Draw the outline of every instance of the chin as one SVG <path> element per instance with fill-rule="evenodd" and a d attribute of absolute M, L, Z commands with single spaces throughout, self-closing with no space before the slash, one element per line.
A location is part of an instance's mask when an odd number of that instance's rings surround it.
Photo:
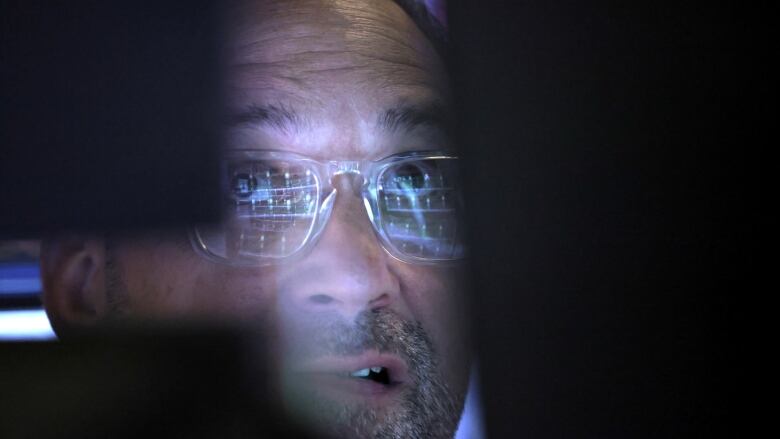
<path fill-rule="evenodd" d="M 405 320 L 391 312 L 374 312 L 366 315 L 355 325 L 334 324 L 320 327 L 297 338 L 298 342 L 293 349 L 288 349 L 282 372 L 282 386 L 286 409 L 295 419 L 300 419 L 318 432 L 331 437 L 348 438 L 413 438 L 417 437 L 452 438 L 457 427 L 465 397 L 465 383 L 450 382 L 443 371 L 440 360 L 427 334 L 419 324 Z"/>

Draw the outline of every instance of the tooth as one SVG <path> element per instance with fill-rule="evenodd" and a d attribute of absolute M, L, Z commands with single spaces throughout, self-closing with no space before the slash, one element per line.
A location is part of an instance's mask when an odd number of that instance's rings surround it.
<path fill-rule="evenodd" d="M 375 373 L 379 373 L 381 372 L 383 368 L 378 366 L 376 367 L 371 367 L 370 370 Z"/>
<path fill-rule="evenodd" d="M 365 368 L 351 373 L 350 375 L 354 377 L 368 377 L 370 372 L 369 368 Z"/>

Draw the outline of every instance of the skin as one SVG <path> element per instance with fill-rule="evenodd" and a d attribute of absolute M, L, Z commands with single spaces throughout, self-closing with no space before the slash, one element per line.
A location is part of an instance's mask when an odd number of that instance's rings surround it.
<path fill-rule="evenodd" d="M 71 237 L 45 242 L 42 257 L 46 309 L 57 332 L 64 335 L 71 329 L 121 317 L 222 319 L 261 327 L 270 340 L 278 366 L 282 371 L 297 364 L 291 353 L 311 334 L 310 321 L 353 327 L 368 312 L 384 312 L 421 329 L 432 345 L 434 367 L 457 401 L 452 409 L 459 412 L 467 382 L 469 350 L 463 316 L 460 267 L 406 264 L 390 256 L 379 241 L 350 178 L 341 175 L 332 182 L 339 191 L 329 223 L 310 253 L 290 263 L 264 267 L 236 267 L 210 262 L 193 251 L 184 231 L 161 231 L 132 236 L 113 236 L 108 240 L 92 237 Z M 388 109 L 403 107 L 436 108 L 444 112 L 449 105 L 448 85 L 440 57 L 409 17 L 391 1 L 318 1 L 262 2 L 236 4 L 228 13 L 230 35 L 226 49 L 228 102 L 230 114 L 240 114 L 253 107 L 281 108 L 296 113 L 297 124 L 243 121 L 231 126 L 226 136 L 228 148 L 290 151 L 323 160 L 377 160 L 403 151 L 449 149 L 447 130 L 433 124 L 388 128 L 376 123 Z M 397 412 L 399 402 L 392 398 L 376 402 L 377 414 Z M 452 431 L 441 431 L 442 437 L 452 436 Z"/>

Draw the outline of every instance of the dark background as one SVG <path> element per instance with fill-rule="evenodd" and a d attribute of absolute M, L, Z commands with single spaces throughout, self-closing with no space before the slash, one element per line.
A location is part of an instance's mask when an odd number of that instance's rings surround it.
<path fill-rule="evenodd" d="M 211 0 L 197 0 L 184 4 L 169 0 L 150 2 L 80 0 L 76 2 L 0 0 L 0 217 L 0 239 L 39 238 L 45 233 L 66 230 L 160 227 L 217 218 L 218 171 L 215 166 L 222 106 L 219 59 L 220 26 L 219 3 Z"/>
<path fill-rule="evenodd" d="M 740 103 L 747 86 L 742 73 L 753 74 L 743 34 L 748 26 L 740 8 L 709 3 L 618 2 L 452 2 L 449 21 L 455 50 L 455 89 L 460 98 L 462 147 L 469 190 L 475 313 L 488 435 L 494 437 L 707 437 L 729 435 L 734 416 L 731 405 L 737 380 L 731 369 L 736 308 L 747 285 L 740 269 L 750 263 L 753 255 L 742 248 L 750 233 L 736 221 L 753 208 L 741 195 L 747 139 L 738 122 L 748 107 Z"/>
<path fill-rule="evenodd" d="M 750 231 L 736 225 L 751 207 L 741 194 L 746 139 L 738 121 L 752 63 L 742 35 L 748 26 L 738 8 L 688 2 L 673 5 L 633 2 L 465 1 L 450 3 L 454 82 L 458 96 L 472 243 L 474 314 L 487 427 L 489 437 L 669 437 L 714 436 L 729 432 L 735 387 L 732 364 L 735 297 L 746 288 L 741 268 L 754 260 L 743 245 Z M 216 148 L 219 101 L 218 31 L 214 2 L 189 2 L 186 9 L 176 2 L 40 2 L 0 1 L 0 235 L 11 240 L 66 229 L 157 227 L 216 217 Z"/>

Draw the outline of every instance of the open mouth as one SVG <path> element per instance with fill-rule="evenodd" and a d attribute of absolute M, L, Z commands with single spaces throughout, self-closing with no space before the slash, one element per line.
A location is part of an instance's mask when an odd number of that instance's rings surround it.
<path fill-rule="evenodd" d="M 378 383 L 386 385 L 392 384 L 391 383 L 389 370 L 385 367 L 381 366 L 373 366 L 375 367 L 366 368 L 350 373 L 351 377 L 369 380 Z"/>
<path fill-rule="evenodd" d="M 325 358 L 320 358 L 297 369 L 295 374 L 298 384 L 311 385 L 318 389 L 348 397 L 380 401 L 397 393 L 408 382 L 406 362 L 395 356 L 373 352 L 360 355 L 343 357 L 329 356 Z"/>

